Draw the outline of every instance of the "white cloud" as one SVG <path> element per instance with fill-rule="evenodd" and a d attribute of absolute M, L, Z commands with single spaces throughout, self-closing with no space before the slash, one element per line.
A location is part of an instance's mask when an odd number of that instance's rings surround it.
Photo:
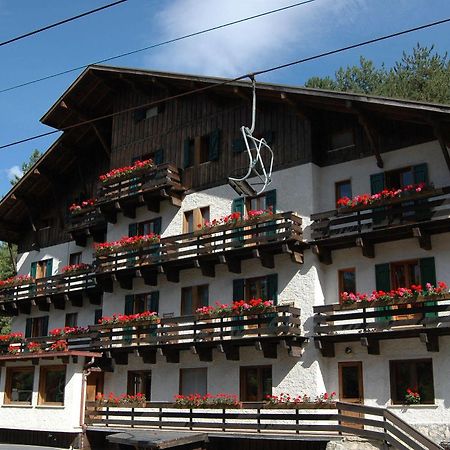
<path fill-rule="evenodd" d="M 366 0 L 317 0 L 312 3 L 303 5 L 284 11 L 229 27 L 165 46 L 145 58 L 145 65 L 150 68 L 171 71 L 178 71 L 213 75 L 232 76 L 263 68 L 268 65 L 284 62 L 289 55 L 310 54 L 320 43 L 321 36 L 330 35 L 332 27 L 334 32 L 341 25 L 347 28 L 359 13 Z M 165 4 L 151 22 L 157 26 L 153 31 L 159 40 L 165 40 L 292 4 L 294 0 L 174 0 Z"/>
<path fill-rule="evenodd" d="M 17 177 L 21 178 L 23 175 L 23 173 L 19 166 L 15 165 L 8 169 L 7 170 L 7 175 L 9 180 L 12 180 L 16 178 Z"/>

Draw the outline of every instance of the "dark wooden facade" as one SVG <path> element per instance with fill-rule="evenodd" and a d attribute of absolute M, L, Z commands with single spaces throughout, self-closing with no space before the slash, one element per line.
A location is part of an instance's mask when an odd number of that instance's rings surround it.
<path fill-rule="evenodd" d="M 181 171 L 181 184 L 189 190 L 199 190 L 227 183 L 227 177 L 248 166 L 247 155 L 235 147 L 240 137 L 240 127 L 251 123 L 251 89 L 247 82 L 224 84 L 220 79 L 95 66 L 86 70 L 56 103 L 42 119 L 43 123 L 65 131 L 36 166 L 0 203 L 0 239 L 20 243 L 20 252 L 69 241 L 71 237 L 67 230 L 67 207 L 76 199 L 93 197 L 98 193 L 97 177 L 109 169 L 131 164 L 132 160 L 162 150 L 158 156 Z M 382 165 L 382 153 L 439 138 L 445 156 L 448 139 L 448 111 L 443 107 L 384 99 L 369 98 L 351 94 L 334 93 L 258 83 L 257 134 L 269 136 L 275 155 L 275 170 L 311 162 L 322 166 L 373 155 L 375 164 Z M 216 159 L 185 168 L 184 146 L 186 139 L 194 139 L 217 131 L 220 138 Z M 342 130 L 350 130 L 353 136 L 352 145 L 330 153 L 331 135 Z M 75 124 L 98 117 L 103 119 L 80 126 Z M 146 118 L 146 109 L 156 107 L 152 117 Z M 195 89 L 203 89 L 198 93 L 185 95 Z"/>

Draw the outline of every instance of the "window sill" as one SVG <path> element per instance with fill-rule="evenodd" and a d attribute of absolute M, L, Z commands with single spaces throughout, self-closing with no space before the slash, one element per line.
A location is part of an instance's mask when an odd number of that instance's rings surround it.
<path fill-rule="evenodd" d="M 410 405 L 387 405 L 387 409 L 436 409 L 440 406 L 436 404 L 414 404 Z"/>
<path fill-rule="evenodd" d="M 42 404 L 40 405 L 36 405 L 35 408 L 38 409 L 63 409 L 66 407 L 63 405 Z"/>
<path fill-rule="evenodd" d="M 27 404 L 21 404 L 17 403 L 17 404 L 12 403 L 10 404 L 4 404 L 0 407 L 5 408 L 33 408 L 33 405 Z"/>

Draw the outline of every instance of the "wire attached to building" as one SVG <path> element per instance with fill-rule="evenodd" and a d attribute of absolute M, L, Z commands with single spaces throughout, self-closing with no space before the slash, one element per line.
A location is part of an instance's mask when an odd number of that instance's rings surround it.
<path fill-rule="evenodd" d="M 324 57 L 378 42 L 432 27 L 444 24 L 450 22 L 450 17 L 433 22 L 404 30 L 375 38 L 358 43 L 325 52 L 262 70 L 257 71 L 250 74 L 242 75 L 232 79 L 228 79 L 199 88 L 181 93 L 161 99 L 100 116 L 95 118 L 76 123 L 60 129 L 39 134 L 9 143 L 1 145 L 0 149 L 7 148 L 54 134 L 81 126 L 93 123 L 122 114 L 158 105 L 166 102 L 198 93 L 239 81 L 252 76 L 260 75 Z"/>

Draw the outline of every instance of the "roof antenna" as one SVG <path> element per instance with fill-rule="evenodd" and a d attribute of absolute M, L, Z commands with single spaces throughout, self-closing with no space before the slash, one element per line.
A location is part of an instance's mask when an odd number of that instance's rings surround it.
<path fill-rule="evenodd" d="M 253 74 L 249 74 L 252 84 L 253 95 L 252 108 L 252 124 L 250 128 L 243 126 L 240 128 L 246 148 L 247 155 L 249 159 L 248 167 L 242 169 L 247 172 L 241 177 L 229 177 L 229 185 L 240 195 L 253 197 L 262 194 L 271 182 L 271 178 L 273 165 L 274 155 L 272 150 L 264 138 L 257 138 L 253 136 L 256 122 L 256 82 Z M 269 163 L 267 170 L 264 160 Z M 248 182 L 249 177 L 257 178 Z"/>

